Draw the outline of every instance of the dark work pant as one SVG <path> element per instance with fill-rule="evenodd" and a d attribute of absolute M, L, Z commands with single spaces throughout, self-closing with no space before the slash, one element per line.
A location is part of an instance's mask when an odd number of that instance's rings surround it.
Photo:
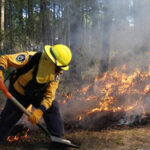
<path fill-rule="evenodd" d="M 0 141 L 4 141 L 8 135 L 13 126 L 18 122 L 21 117 L 23 113 L 8 99 L 5 106 L 0 115 Z M 47 128 L 51 134 L 55 136 L 60 137 L 64 134 L 64 127 L 63 122 L 60 115 L 58 104 L 56 101 L 53 101 L 52 105 L 49 109 L 44 112 L 43 117 L 45 121 Z M 19 100 L 26 109 L 30 103 L 28 103 L 24 100 Z M 19 98 L 18 95 L 17 98 Z"/>

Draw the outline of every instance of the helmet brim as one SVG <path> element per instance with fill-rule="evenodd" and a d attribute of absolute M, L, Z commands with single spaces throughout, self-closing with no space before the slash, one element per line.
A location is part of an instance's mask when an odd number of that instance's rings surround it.
<path fill-rule="evenodd" d="M 61 67 L 61 69 L 66 71 L 69 70 L 69 66 L 64 66 L 66 67 Z"/>
<path fill-rule="evenodd" d="M 46 53 L 53 62 L 54 63 L 55 63 L 55 59 L 52 55 L 50 51 L 50 48 L 53 47 L 49 45 L 45 45 L 45 47 L 44 48 Z M 57 66 L 61 68 L 63 70 L 69 70 L 69 65 L 64 67 L 60 67 L 63 65 L 57 61 L 58 65 Z"/>

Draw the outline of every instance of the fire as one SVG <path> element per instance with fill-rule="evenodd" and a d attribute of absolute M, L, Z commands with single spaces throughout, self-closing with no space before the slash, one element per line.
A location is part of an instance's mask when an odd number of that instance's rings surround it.
<path fill-rule="evenodd" d="M 89 101 L 97 98 L 97 96 L 93 95 L 89 95 L 91 96 L 88 96 L 86 100 Z"/>
<path fill-rule="evenodd" d="M 144 90 L 144 94 L 148 93 L 150 90 L 150 85 L 146 85 L 145 89 Z"/>
<path fill-rule="evenodd" d="M 62 99 L 61 104 L 65 104 L 67 100 L 65 100 L 67 99 L 63 100 Z"/>
<path fill-rule="evenodd" d="M 86 94 L 90 87 L 92 87 L 92 84 L 89 84 L 89 85 L 85 87 L 81 90 L 78 91 L 81 93 Z"/>
<path fill-rule="evenodd" d="M 15 136 L 9 136 L 7 137 L 7 141 L 10 142 L 10 143 L 14 141 L 18 141 L 19 140 L 19 136 L 17 135 Z"/>
<path fill-rule="evenodd" d="M 26 131 L 21 131 L 15 135 L 13 136 L 8 136 L 7 138 L 7 142 L 11 143 L 12 142 L 18 141 L 18 140 L 27 138 L 29 130 L 28 128 Z"/>
<path fill-rule="evenodd" d="M 79 116 L 77 120 L 79 121 L 82 120 L 82 116 Z"/>
<path fill-rule="evenodd" d="M 86 116 L 95 112 L 100 112 L 107 111 L 118 112 L 122 111 L 126 112 L 131 111 L 138 109 L 140 109 L 143 115 L 144 114 L 146 113 L 144 102 L 146 98 L 150 92 L 150 66 L 147 71 L 143 71 L 143 72 L 138 69 L 134 70 L 136 71 L 132 73 L 127 73 L 127 66 L 125 65 L 121 68 L 116 68 L 111 71 L 106 72 L 100 79 L 100 77 L 96 77 L 94 81 L 86 86 L 82 89 L 78 90 L 75 94 L 70 96 L 69 99 L 72 100 L 84 101 L 84 102 L 89 104 L 89 107 L 87 111 L 80 112 L 78 116 L 78 120 L 81 120 Z M 67 100 L 61 103 L 66 105 Z"/>
<path fill-rule="evenodd" d="M 23 126 L 25 125 L 16 125 L 14 130 L 13 128 L 14 131 L 11 131 L 15 133 L 12 133 L 13 135 L 8 136 L 6 140 L 6 141 L 10 143 L 13 142 L 27 138 L 29 133 L 29 128 L 25 127 Z M 32 105 L 29 105 L 27 109 L 27 111 L 31 112 L 32 110 Z"/>

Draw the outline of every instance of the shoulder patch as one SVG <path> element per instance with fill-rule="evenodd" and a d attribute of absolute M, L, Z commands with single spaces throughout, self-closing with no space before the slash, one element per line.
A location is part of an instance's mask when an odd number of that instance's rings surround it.
<path fill-rule="evenodd" d="M 19 55 L 16 57 L 16 59 L 17 61 L 22 62 L 25 60 L 25 55 L 23 54 Z"/>

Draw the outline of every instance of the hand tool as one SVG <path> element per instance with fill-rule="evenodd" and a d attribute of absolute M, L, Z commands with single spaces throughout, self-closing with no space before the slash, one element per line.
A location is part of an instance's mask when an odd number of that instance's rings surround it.
<path fill-rule="evenodd" d="M 50 140 L 50 141 L 53 145 L 54 143 L 56 144 L 63 145 L 61 146 L 66 147 L 79 148 L 81 147 L 72 143 L 71 142 L 71 141 L 61 138 L 53 136 L 49 133 L 49 131 L 40 124 L 38 122 L 37 126 L 44 131 L 46 135 Z M 1 79 L 0 80 L 0 89 L 9 99 L 10 100 L 24 113 L 28 116 L 30 116 L 30 112 L 28 112 L 24 106 L 13 96 L 12 95 L 7 89 L 5 85 Z"/>

